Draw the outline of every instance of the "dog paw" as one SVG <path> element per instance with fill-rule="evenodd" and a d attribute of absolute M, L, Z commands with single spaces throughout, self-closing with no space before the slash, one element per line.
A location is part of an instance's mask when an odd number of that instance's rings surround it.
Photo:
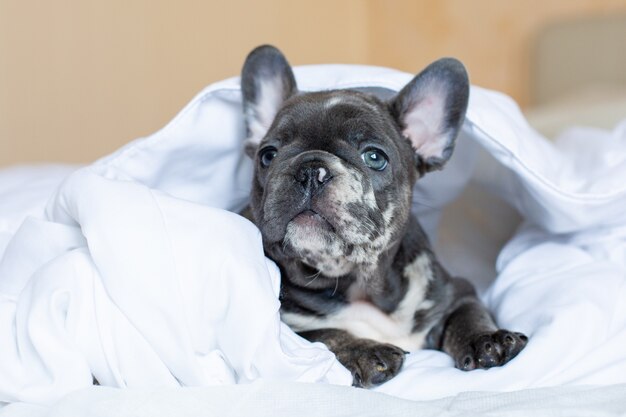
<path fill-rule="evenodd" d="M 353 379 L 353 386 L 358 387 L 367 388 L 384 383 L 398 374 L 404 361 L 405 356 L 407 352 L 391 344 L 384 344 L 364 339 L 360 339 L 346 347 L 342 352 L 337 354 L 338 360 L 352 373 Z"/>
<path fill-rule="evenodd" d="M 507 330 L 499 330 L 493 333 L 481 334 L 474 337 L 467 348 L 468 349 L 456 358 L 456 367 L 462 370 L 485 369 L 497 366 L 502 366 L 515 357 L 527 344 L 528 337 L 521 333 L 517 332 L 511 332 Z"/>

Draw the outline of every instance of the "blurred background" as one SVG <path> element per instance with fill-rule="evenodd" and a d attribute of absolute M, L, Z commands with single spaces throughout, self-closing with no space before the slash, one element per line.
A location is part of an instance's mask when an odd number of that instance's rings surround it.
<path fill-rule="evenodd" d="M 246 54 L 258 44 L 273 43 L 284 51 L 292 65 L 324 63 L 358 63 L 392 67 L 414 73 L 441 56 L 455 56 L 466 64 L 473 84 L 502 91 L 516 99 L 534 125 L 548 136 L 555 135 L 565 123 L 607 125 L 626 117 L 626 0 L 319 0 L 312 2 L 289 0 L 174 1 L 156 0 L 67 0 L 45 1 L 0 0 L 0 166 L 37 162 L 89 162 L 112 151 L 132 139 L 152 133 L 168 122 L 200 89 L 213 82 L 238 74 Z"/>

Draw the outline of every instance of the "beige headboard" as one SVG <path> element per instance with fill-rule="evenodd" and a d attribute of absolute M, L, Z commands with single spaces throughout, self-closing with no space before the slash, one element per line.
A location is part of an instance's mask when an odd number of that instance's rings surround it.
<path fill-rule="evenodd" d="M 618 123 L 626 119 L 626 13 L 616 15 L 595 16 L 583 19 L 559 21 L 548 26 L 537 35 L 530 62 L 531 67 L 530 76 L 531 105 L 525 112 L 530 124 L 547 137 L 554 138 L 569 127 L 581 126 L 611 129 Z"/>
<path fill-rule="evenodd" d="M 543 104 L 568 95 L 574 94 L 582 89 L 588 89 L 593 87 L 620 88 L 626 89 L 626 13 L 616 15 L 595 16 L 557 22 L 549 25 L 537 35 L 531 61 L 531 100 L 534 105 Z"/>

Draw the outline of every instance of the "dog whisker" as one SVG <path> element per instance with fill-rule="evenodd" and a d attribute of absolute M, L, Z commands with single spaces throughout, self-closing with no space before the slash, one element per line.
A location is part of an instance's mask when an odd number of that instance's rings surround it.
<path fill-rule="evenodd" d="M 307 287 L 311 284 L 320 276 L 321 272 L 322 271 L 318 271 L 318 272 L 310 276 L 304 278 L 307 279 L 312 277 L 312 279 L 305 284 L 305 287 Z"/>
<path fill-rule="evenodd" d="M 331 296 L 331 297 L 334 296 L 338 288 L 339 278 L 340 277 L 336 277 L 336 282 L 334 290 Z"/>

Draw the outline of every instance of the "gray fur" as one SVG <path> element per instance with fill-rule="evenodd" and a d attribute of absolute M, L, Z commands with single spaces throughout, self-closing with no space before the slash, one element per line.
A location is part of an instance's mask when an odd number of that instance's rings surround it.
<path fill-rule="evenodd" d="M 278 264 L 282 273 L 281 314 L 284 321 L 306 338 L 325 343 L 354 375 L 354 385 L 368 387 L 384 382 L 399 372 L 404 359 L 403 351 L 427 347 L 444 350 L 452 356 L 457 367 L 467 370 L 502 365 L 519 353 L 527 341 L 523 334 L 499 330 L 467 281 L 450 277 L 437 260 L 423 231 L 410 210 L 413 185 L 425 173 L 442 167 L 450 156 L 467 107 L 469 84 L 463 65 L 450 57 L 431 64 L 396 95 L 384 101 L 367 92 L 350 90 L 298 93 L 292 71 L 280 51 L 268 45 L 253 50 L 245 63 L 242 75 L 243 106 L 248 130 L 247 152 L 255 160 L 255 172 L 247 215 L 261 230 L 266 254 Z M 367 151 L 376 152 L 367 166 Z M 272 114 L 273 120 L 257 120 Z M 267 92 L 268 84 L 278 90 Z M 375 165 L 385 158 L 387 165 Z"/>

